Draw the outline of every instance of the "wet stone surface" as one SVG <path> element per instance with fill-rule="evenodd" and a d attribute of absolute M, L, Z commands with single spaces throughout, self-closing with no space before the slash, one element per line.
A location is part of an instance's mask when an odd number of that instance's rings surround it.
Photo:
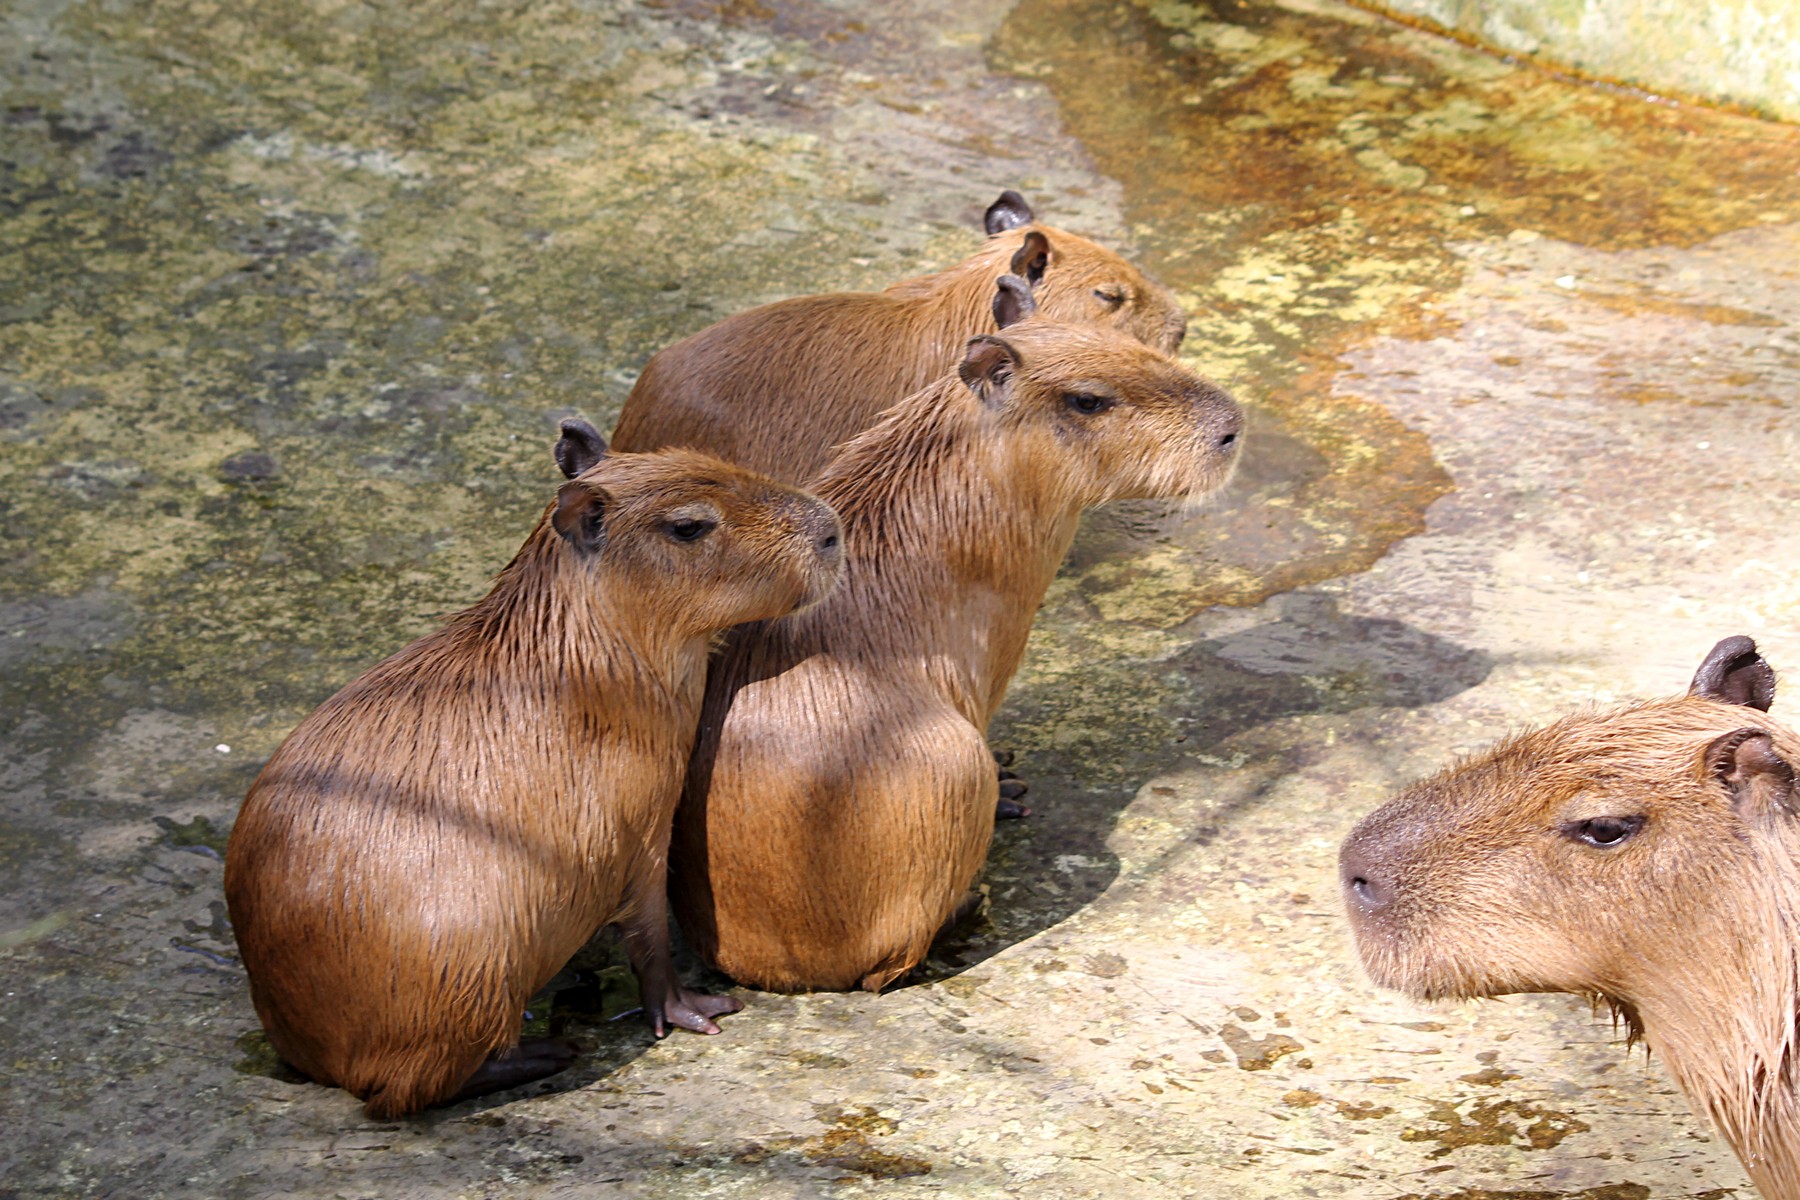
<path fill-rule="evenodd" d="M 0 1193 L 25 1196 L 1317 1196 L 1422 1200 L 1629 1200 L 1750 1195 L 1741 1172 L 1663 1077 L 1575 1000 L 1543 997 L 1428 1009 L 1369 987 L 1352 960 L 1334 886 L 1335 843 L 1390 791 L 1511 728 L 1586 701 L 1678 691 L 1714 639 L 1751 632 L 1779 670 L 1798 665 L 1793 403 L 1800 377 L 1800 134 L 1785 127 L 1575 86 L 1334 4 L 1024 1 L 1014 7 L 743 2 L 372 8 L 29 1 L 0 14 L 0 863 Z M 549 1083 L 387 1124 L 279 1069 L 257 1029 L 220 904 L 221 849 L 244 789 L 286 729 L 356 672 L 478 596 L 552 492 L 555 420 L 577 411 L 606 426 L 653 349 L 739 308 L 790 293 L 877 285 L 960 258 L 994 193 L 1020 187 L 1051 221 L 1133 249 L 1190 308 L 1189 362 L 1237 390 L 1252 412 L 1245 467 L 1228 492 L 1195 514 L 1125 506 L 1091 517 L 1048 600 L 994 741 L 1016 751 L 1038 815 L 998 831 L 984 917 L 942 944 L 919 979 L 886 995 L 747 996 L 721 1037 L 648 1037 L 613 947 L 597 941 L 533 1008 L 533 1031 L 574 1035 L 589 1052 Z"/>

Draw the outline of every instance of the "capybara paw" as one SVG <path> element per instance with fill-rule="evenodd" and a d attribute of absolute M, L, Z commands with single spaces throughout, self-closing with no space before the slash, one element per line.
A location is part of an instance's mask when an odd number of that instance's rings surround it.
<path fill-rule="evenodd" d="M 524 1038 L 514 1047 L 486 1059 L 447 1101 L 454 1102 L 519 1086 L 560 1072 L 570 1066 L 579 1055 L 580 1048 L 566 1038 Z"/>
<path fill-rule="evenodd" d="M 999 772 L 998 798 L 995 814 L 997 820 L 1022 818 L 1031 815 L 1031 809 L 1018 801 L 1029 789 L 1027 783 L 1012 772 L 1004 769 Z"/>
<path fill-rule="evenodd" d="M 990 747 L 990 752 L 997 765 L 1002 768 L 1010 767 L 1016 757 L 1012 750 L 995 749 Z"/>
<path fill-rule="evenodd" d="M 516 1052 L 520 1059 L 541 1065 L 554 1064 L 554 1070 L 566 1069 L 580 1054 L 580 1048 L 575 1042 L 565 1038 L 521 1038 Z"/>
<path fill-rule="evenodd" d="M 717 995 L 683 989 L 673 995 L 659 1007 L 651 1007 L 650 1014 L 655 1035 L 660 1038 L 666 1035 L 669 1027 L 673 1026 L 700 1033 L 713 1034 L 720 1032 L 720 1028 L 711 1018 L 741 1011 L 744 1006 L 742 1001 L 734 997 Z"/>

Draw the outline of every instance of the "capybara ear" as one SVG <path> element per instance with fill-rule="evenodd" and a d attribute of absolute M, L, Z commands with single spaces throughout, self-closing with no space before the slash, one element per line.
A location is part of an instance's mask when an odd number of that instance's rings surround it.
<path fill-rule="evenodd" d="M 585 556 L 598 553 L 605 543 L 604 515 L 611 498 L 604 490 L 578 482 L 569 482 L 559 488 L 556 508 L 552 518 L 553 528 L 574 547 L 578 553 Z"/>
<path fill-rule="evenodd" d="M 1794 769 L 1775 749 L 1769 735 L 1763 730 L 1744 728 L 1719 737 L 1709 744 L 1703 754 L 1703 762 L 1709 777 L 1726 786 L 1732 792 L 1734 809 L 1745 821 L 1764 820 L 1778 812 L 1791 815 L 1795 810 Z"/>
<path fill-rule="evenodd" d="M 1707 656 L 1696 673 L 1689 689 L 1689 695 L 1768 711 L 1774 698 L 1775 678 L 1773 671 L 1757 652 L 1754 641 L 1748 636 L 1739 635 L 1722 639 Z"/>
<path fill-rule="evenodd" d="M 1026 234 L 1019 249 L 1011 260 L 1009 269 L 1013 275 L 1020 276 L 1033 286 L 1041 282 L 1048 262 L 1049 244 L 1047 237 L 1039 231 L 1033 230 Z"/>
<path fill-rule="evenodd" d="M 561 423 L 561 435 L 554 448 L 554 458 L 567 478 L 574 478 L 605 457 L 608 449 L 606 440 L 593 425 L 580 418 L 568 418 Z"/>
<path fill-rule="evenodd" d="M 989 335 L 981 335 L 970 339 L 958 370 L 959 375 L 972 392 L 990 406 L 998 407 L 1008 392 L 1011 378 L 1020 363 L 1019 355 L 1012 345 L 1000 338 Z"/>
<path fill-rule="evenodd" d="M 987 234 L 991 236 L 1034 223 L 1035 217 L 1029 204 L 1023 196 L 1015 190 L 1009 189 L 1003 191 L 997 200 L 986 209 L 984 216 L 984 226 Z"/>
<path fill-rule="evenodd" d="M 1003 329 L 1037 313 L 1037 303 L 1029 284 L 1015 273 L 997 277 L 992 310 L 997 326 Z"/>

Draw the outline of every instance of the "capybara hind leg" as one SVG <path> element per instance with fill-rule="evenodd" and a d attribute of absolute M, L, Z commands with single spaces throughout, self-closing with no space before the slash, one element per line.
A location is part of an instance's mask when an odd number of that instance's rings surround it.
<path fill-rule="evenodd" d="M 912 969 L 919 961 L 916 956 L 905 956 L 896 954 L 885 959 L 859 981 L 859 988 L 872 993 L 878 993 Z"/>
<path fill-rule="evenodd" d="M 942 936 L 979 913 L 983 910 L 988 898 L 986 892 L 972 887 L 958 902 L 933 938 Z"/>
<path fill-rule="evenodd" d="M 670 1025 L 709 1035 L 721 1032 L 712 1018 L 740 1011 L 744 1004 L 735 997 L 714 995 L 685 988 L 674 967 L 670 953 L 665 870 L 657 870 L 654 880 L 644 883 L 639 911 L 628 921 L 621 924 L 632 967 L 637 976 L 643 1008 L 658 1039 L 666 1035 Z"/>
<path fill-rule="evenodd" d="M 565 1039 L 527 1038 L 514 1047 L 496 1053 L 481 1063 L 475 1071 L 445 1103 L 452 1103 L 519 1086 L 564 1071 L 580 1053 L 578 1047 Z"/>
<path fill-rule="evenodd" d="M 883 959 L 859 981 L 857 986 L 866 991 L 878 993 L 916 967 L 929 947 L 929 943 L 918 951 L 907 950 L 895 951 Z M 984 910 L 988 899 L 987 893 L 980 889 L 971 888 L 966 892 L 932 936 L 934 941 Z"/>
<path fill-rule="evenodd" d="M 1009 769 L 1014 761 L 1013 751 L 990 750 L 998 767 L 999 795 L 995 812 L 996 820 L 1017 819 L 1031 816 L 1032 809 L 1018 801 L 1029 789 L 1029 784 Z"/>

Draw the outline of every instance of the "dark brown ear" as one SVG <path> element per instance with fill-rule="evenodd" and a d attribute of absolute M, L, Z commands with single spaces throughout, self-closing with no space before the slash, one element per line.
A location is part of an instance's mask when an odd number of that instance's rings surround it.
<path fill-rule="evenodd" d="M 1006 396 L 1014 373 L 1021 363 L 1017 351 L 1006 340 L 990 335 L 982 335 L 970 339 L 958 370 L 959 375 L 972 392 L 989 406 L 998 407 Z"/>
<path fill-rule="evenodd" d="M 1722 639 L 1706 657 L 1693 679 L 1688 695 L 1768 711 L 1774 698 L 1775 678 L 1773 671 L 1757 652 L 1754 641 L 1747 636 L 1739 635 Z"/>
<path fill-rule="evenodd" d="M 578 482 L 568 482 L 559 489 L 556 507 L 551 519 L 553 527 L 581 556 L 590 556 L 599 552 L 605 543 L 604 514 L 612 498 L 602 489 Z"/>
<path fill-rule="evenodd" d="M 605 457 L 608 449 L 606 440 L 593 425 L 580 418 L 568 418 L 561 423 L 561 436 L 554 448 L 554 456 L 559 468 L 571 480 Z"/>
<path fill-rule="evenodd" d="M 1029 284 L 1017 275 L 1010 274 L 997 277 L 996 290 L 992 306 L 992 312 L 998 328 L 1005 329 L 1037 312 L 1037 304 Z"/>
<path fill-rule="evenodd" d="M 1015 190 L 1009 189 L 1003 191 L 997 200 L 986 209 L 984 216 L 984 227 L 987 234 L 991 236 L 1034 223 L 1035 218 L 1031 208 L 1023 196 Z"/>
<path fill-rule="evenodd" d="M 1717 738 L 1704 751 L 1703 762 L 1708 775 L 1731 790 L 1734 810 L 1746 821 L 1761 820 L 1778 813 L 1792 814 L 1796 808 L 1794 793 L 1795 776 L 1792 766 L 1777 753 L 1766 731 L 1744 728 Z"/>
<path fill-rule="evenodd" d="M 1048 262 L 1049 252 L 1049 242 L 1043 233 L 1033 230 L 1026 234 L 1019 249 L 1015 252 L 1009 267 L 1011 273 L 1022 278 L 1034 286 L 1042 280 Z"/>

